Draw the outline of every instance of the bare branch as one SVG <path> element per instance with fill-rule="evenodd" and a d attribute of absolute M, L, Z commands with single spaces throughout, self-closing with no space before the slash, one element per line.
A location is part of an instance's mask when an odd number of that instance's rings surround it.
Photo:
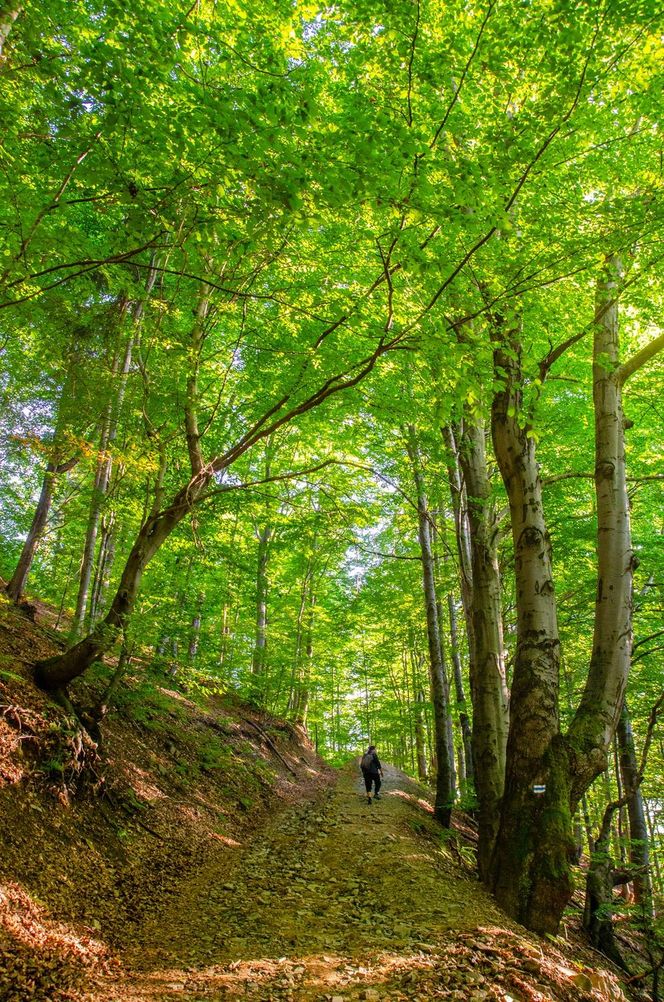
<path fill-rule="evenodd" d="M 664 350 L 664 332 L 635 354 L 618 368 L 616 375 L 621 385 L 637 371 L 645 365 L 660 352 Z"/>

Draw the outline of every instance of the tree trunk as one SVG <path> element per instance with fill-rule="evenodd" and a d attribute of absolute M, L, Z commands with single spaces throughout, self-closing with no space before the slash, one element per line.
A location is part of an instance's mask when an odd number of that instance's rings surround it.
<path fill-rule="evenodd" d="M 21 602 L 25 586 L 39 542 L 42 537 L 50 509 L 52 499 L 55 470 L 53 464 L 49 463 L 43 479 L 41 492 L 31 525 L 12 576 L 6 587 L 7 596 L 17 605 Z"/>
<path fill-rule="evenodd" d="M 474 785 L 475 781 L 472 746 L 472 730 L 466 708 L 466 698 L 464 687 L 461 660 L 459 652 L 458 632 L 454 596 L 449 592 L 447 598 L 450 628 L 451 654 L 455 684 L 457 706 L 463 745 L 463 752 L 466 782 Z"/>
<path fill-rule="evenodd" d="M 459 567 L 460 591 L 467 637 L 470 674 L 472 679 L 474 673 L 473 660 L 475 655 L 474 632 L 472 612 L 472 594 L 473 596 L 471 533 L 468 505 L 468 493 L 466 489 L 465 476 L 462 478 L 459 448 L 462 432 L 460 428 L 449 425 L 441 429 L 442 436 L 447 448 L 447 468 L 451 502 L 453 510 Z"/>
<path fill-rule="evenodd" d="M 267 609 L 269 584 L 267 571 L 268 567 L 272 534 L 272 526 L 268 523 L 259 531 L 258 540 L 256 581 L 256 604 L 255 637 L 254 648 L 252 658 L 252 672 L 256 679 L 259 692 L 264 688 L 262 679 L 265 672 L 266 664 L 267 632 Z"/>
<path fill-rule="evenodd" d="M 110 486 L 113 469 L 113 462 L 110 450 L 116 440 L 118 425 L 123 407 L 134 346 L 145 307 L 145 302 L 151 293 L 156 279 L 156 271 L 151 267 L 146 280 L 145 297 L 132 305 L 125 300 L 120 303 L 120 325 L 118 337 L 118 347 L 125 316 L 130 313 L 131 328 L 125 342 L 124 351 L 120 353 L 116 350 L 111 369 L 114 386 L 107 404 L 100 431 L 99 450 L 81 565 L 78 594 L 71 632 L 71 639 L 75 640 L 80 635 L 85 621 L 94 564 L 96 544 L 101 513 Z"/>
<path fill-rule="evenodd" d="M 425 599 L 431 685 L 434 720 L 436 771 L 436 787 L 434 815 L 443 826 L 449 827 L 455 795 L 453 782 L 454 766 L 450 761 L 448 735 L 449 693 L 442 653 L 436 589 L 430 518 L 419 461 L 419 452 L 414 427 L 410 425 L 408 429 L 407 449 L 411 462 L 417 494 L 418 514 L 418 531 L 422 560 L 423 590 Z"/>
<path fill-rule="evenodd" d="M 618 948 L 614 934 L 612 913 L 613 897 L 613 889 L 615 885 L 614 868 L 610 852 L 610 832 L 613 815 L 618 803 L 607 805 L 598 837 L 594 844 L 586 879 L 586 892 L 583 921 L 583 925 L 593 946 L 599 950 L 621 968 L 627 968 Z"/>
<path fill-rule="evenodd" d="M 188 648 L 188 660 L 190 664 L 194 661 L 198 653 L 202 619 L 202 612 L 205 601 L 205 593 L 199 592 L 197 599 L 197 608 L 192 617 L 191 624 Z"/>
<path fill-rule="evenodd" d="M 267 615 L 269 586 L 268 571 L 271 544 L 274 534 L 271 522 L 268 502 L 266 506 L 265 523 L 261 530 L 257 529 L 258 548 L 257 552 L 255 638 L 252 659 L 252 688 L 257 699 L 262 703 L 266 698 L 266 681 L 267 629 L 268 619 Z M 266 480 L 270 478 L 274 439 L 270 437 L 266 444 L 264 476 Z"/>
<path fill-rule="evenodd" d="M 294 721 L 306 728 L 307 717 L 309 709 L 311 679 L 313 663 L 313 627 L 315 614 L 316 598 L 313 589 L 313 579 L 309 587 L 309 608 L 307 622 L 305 648 L 305 658 L 300 686 L 298 692 L 297 704 L 295 708 Z"/>
<path fill-rule="evenodd" d="M 314 555 L 308 559 L 302 583 L 297 622 L 297 636 L 292 687 L 288 708 L 295 723 L 305 726 L 309 705 L 311 676 L 313 653 L 313 629 L 316 601 L 313 576 Z M 313 552 L 316 552 L 316 535 L 314 535 Z"/>
<path fill-rule="evenodd" d="M 517 624 L 505 782 L 498 833 L 490 868 L 490 881 L 500 905 L 513 917 L 538 933 L 555 933 L 572 888 L 569 869 L 574 856 L 574 839 L 570 806 L 570 755 L 559 735 L 558 697 L 559 681 L 559 644 L 549 536 L 542 507 L 541 488 L 534 439 L 525 423 L 521 403 L 520 345 L 517 330 L 505 332 L 500 322 L 495 331 L 494 367 L 499 386 L 492 405 L 492 427 L 494 448 L 509 501 L 515 561 Z M 539 793 L 536 784 L 545 788 Z"/>
<path fill-rule="evenodd" d="M 423 782 L 426 782 L 428 778 L 426 749 L 422 709 L 422 705 L 425 701 L 424 692 L 418 688 L 416 696 L 415 719 L 414 723 L 418 778 Z"/>
<path fill-rule="evenodd" d="M 420 652 L 414 649 L 414 631 L 410 627 L 408 641 L 412 680 L 412 687 L 414 698 L 414 725 L 418 778 L 425 783 L 428 779 L 427 759 L 426 726 L 424 709 L 425 695 L 421 686 L 420 672 L 423 662 L 423 658 Z"/>
<path fill-rule="evenodd" d="M 620 770 L 622 778 L 623 788 L 627 796 L 627 806 L 629 822 L 629 833 L 630 867 L 632 871 L 636 903 L 640 906 L 644 923 L 648 926 L 653 922 L 653 901 L 650 868 L 648 833 L 643 800 L 638 773 L 638 766 L 632 729 L 626 700 L 625 699 L 617 728 Z"/>
<path fill-rule="evenodd" d="M 492 500 L 492 490 L 487 468 L 484 427 L 478 418 L 464 420 L 458 446 L 467 502 L 471 562 L 470 591 L 472 630 L 469 638 L 473 648 L 470 664 L 470 681 L 473 712 L 472 744 L 476 791 L 479 805 L 478 818 L 479 831 L 478 866 L 481 880 L 490 883 L 490 865 L 499 824 L 499 809 L 504 790 L 509 712 L 509 696 L 507 687 L 501 601 L 501 581 L 497 549 L 498 528 Z"/>
<path fill-rule="evenodd" d="M 94 661 L 99 659 L 112 648 L 118 637 L 126 627 L 133 609 L 143 573 L 149 562 L 182 519 L 190 512 L 198 497 L 207 486 L 211 476 L 207 479 L 200 477 L 188 485 L 177 494 L 168 508 L 149 517 L 140 530 L 126 562 L 119 585 L 107 614 L 91 633 L 64 653 L 37 663 L 35 673 L 35 681 L 43 688 L 50 691 L 62 690 L 74 679 L 84 673 Z"/>
<path fill-rule="evenodd" d="M 593 393 L 595 416 L 595 485 L 597 509 L 597 546 L 598 566 L 593 645 L 588 675 L 582 698 L 569 730 L 569 739 L 577 758 L 573 794 L 576 801 L 606 766 L 606 758 L 622 708 L 631 656 L 632 636 L 632 583 L 635 560 L 631 539 L 629 504 L 626 482 L 624 434 L 625 423 L 622 405 L 622 386 L 619 364 L 619 335 L 616 293 L 621 267 L 616 259 L 608 258 L 597 288 L 593 359 Z"/>
<path fill-rule="evenodd" d="M 571 891 L 569 864 L 574 852 L 571 817 L 588 786 L 607 766 L 608 754 L 622 706 L 631 653 L 632 576 L 634 567 L 625 469 L 622 388 L 625 379 L 651 358 L 661 342 L 657 339 L 621 367 L 619 360 L 617 288 L 620 263 L 609 257 L 598 282 L 594 331 L 593 394 L 595 417 L 595 473 L 598 569 L 593 648 L 584 692 L 565 738 L 558 733 L 558 642 L 548 536 L 543 516 L 534 442 L 521 413 L 519 345 L 515 336 L 499 337 L 494 356 L 497 376 L 503 384 L 494 398 L 493 427 L 495 449 L 510 502 L 517 583 L 517 638 L 505 794 L 492 872 L 497 898 L 509 913 L 537 932 L 555 932 Z M 546 786 L 541 795 L 533 793 L 532 783 Z"/>
<path fill-rule="evenodd" d="M 5 44 L 15 22 L 23 9 L 23 3 L 11 2 L 3 5 L 0 9 L 0 63 L 3 57 Z"/>
<path fill-rule="evenodd" d="M 108 589 L 110 576 L 115 554 L 115 542 L 116 522 L 115 515 L 112 511 L 101 516 L 101 530 L 98 554 L 92 586 L 88 616 L 88 624 L 91 629 L 100 618 L 105 596 Z"/>

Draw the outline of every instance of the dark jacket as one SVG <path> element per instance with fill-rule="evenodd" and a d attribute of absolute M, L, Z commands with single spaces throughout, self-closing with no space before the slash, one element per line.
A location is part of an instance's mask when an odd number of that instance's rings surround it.
<path fill-rule="evenodd" d="M 367 766 L 361 763 L 361 768 L 363 772 L 374 774 L 378 774 L 382 769 L 380 761 L 375 751 L 372 754 L 371 764 Z M 364 763 L 364 755 L 362 761 Z"/>

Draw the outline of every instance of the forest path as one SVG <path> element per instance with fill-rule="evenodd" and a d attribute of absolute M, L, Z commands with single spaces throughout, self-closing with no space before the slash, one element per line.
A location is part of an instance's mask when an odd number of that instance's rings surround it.
<path fill-rule="evenodd" d="M 444 842 L 420 787 L 394 768 L 387 767 L 380 801 L 367 806 L 357 768 L 342 771 L 337 783 L 312 800 L 283 810 L 248 844 L 234 848 L 214 845 L 205 867 L 183 876 L 180 895 L 142 928 L 124 957 L 125 975 L 104 987 L 102 997 L 111 1002 L 200 1002 L 207 999 L 296 1000 L 404 999 L 399 987 L 407 982 L 409 997 L 427 997 L 423 981 L 440 963 L 445 935 L 505 920 L 448 843 Z M 472 998 L 465 989 L 459 998 Z"/>

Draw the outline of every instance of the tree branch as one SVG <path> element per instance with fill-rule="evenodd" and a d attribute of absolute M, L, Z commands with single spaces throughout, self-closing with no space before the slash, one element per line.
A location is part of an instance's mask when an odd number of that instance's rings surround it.
<path fill-rule="evenodd" d="M 616 376 L 622 386 L 636 371 L 641 368 L 660 352 L 664 350 L 664 331 L 660 335 L 642 349 L 637 352 L 617 369 Z"/>

